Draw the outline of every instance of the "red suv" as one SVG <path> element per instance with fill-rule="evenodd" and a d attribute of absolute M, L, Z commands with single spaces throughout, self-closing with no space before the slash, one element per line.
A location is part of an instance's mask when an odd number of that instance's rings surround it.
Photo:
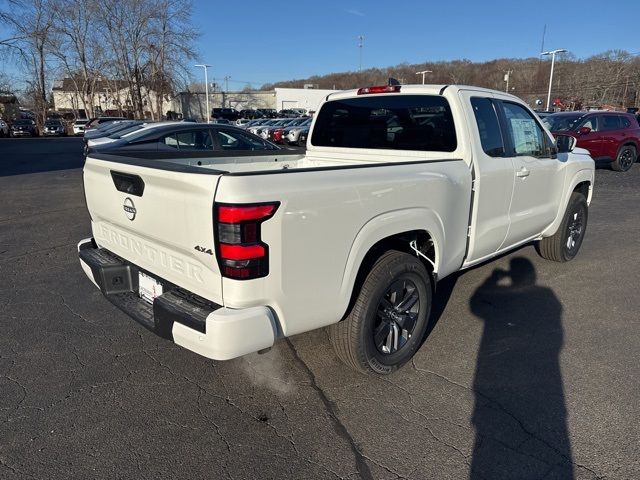
<path fill-rule="evenodd" d="M 577 146 L 588 150 L 595 161 L 610 161 L 613 169 L 619 171 L 625 171 L 629 170 L 638 157 L 640 150 L 640 126 L 635 116 L 631 114 L 615 112 L 597 111 L 593 112 L 563 112 L 550 115 L 542 120 L 545 125 L 554 135 L 560 133 L 573 136 L 577 139 Z"/>

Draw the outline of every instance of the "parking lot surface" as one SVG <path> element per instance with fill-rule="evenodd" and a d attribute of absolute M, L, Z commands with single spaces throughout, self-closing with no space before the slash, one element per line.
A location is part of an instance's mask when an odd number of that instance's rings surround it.
<path fill-rule="evenodd" d="M 412 362 L 390 377 L 378 378 L 355 373 L 337 361 L 323 329 L 277 342 L 271 351 L 226 362 L 213 362 L 154 336 L 106 301 L 79 268 L 75 244 L 92 233 L 83 198 L 81 140 L 73 138 L 30 139 L 0 139 L 0 479 L 84 479 L 88 478 L 283 479 L 631 479 L 640 478 L 640 242 L 640 163 L 624 174 L 598 168 L 586 239 L 577 258 L 566 265 L 545 261 L 529 246 L 440 283 L 432 317 L 432 331 Z"/>

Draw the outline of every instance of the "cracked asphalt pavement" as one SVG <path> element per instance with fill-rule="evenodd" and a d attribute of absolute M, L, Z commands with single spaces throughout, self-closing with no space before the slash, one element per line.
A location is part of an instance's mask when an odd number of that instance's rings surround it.
<path fill-rule="evenodd" d="M 172 478 L 195 479 L 640 479 L 640 297 L 638 293 L 640 246 L 640 163 L 626 174 L 598 168 L 586 239 L 577 258 L 566 265 L 545 261 L 529 246 L 440 283 L 429 335 L 412 362 L 390 377 L 378 378 L 355 373 L 337 362 L 323 329 L 277 342 L 271 351 L 226 362 L 210 361 L 151 334 L 105 300 L 84 275 L 77 262 L 76 243 L 92 233 L 83 199 L 81 141 L 74 139 L 0 139 L 0 479 Z"/>

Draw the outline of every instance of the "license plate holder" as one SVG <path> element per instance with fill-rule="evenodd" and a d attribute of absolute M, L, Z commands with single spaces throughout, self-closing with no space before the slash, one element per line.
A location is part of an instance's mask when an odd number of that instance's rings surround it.
<path fill-rule="evenodd" d="M 163 287 L 161 283 L 154 278 L 144 273 L 139 272 L 139 294 L 140 298 L 151 304 L 153 304 L 155 298 L 163 294 Z"/>

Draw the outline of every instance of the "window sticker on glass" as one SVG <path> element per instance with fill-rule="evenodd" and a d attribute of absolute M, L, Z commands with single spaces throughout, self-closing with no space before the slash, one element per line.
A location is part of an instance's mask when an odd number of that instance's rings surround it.
<path fill-rule="evenodd" d="M 515 149 L 517 154 L 537 152 L 539 143 L 537 126 L 534 120 L 530 119 L 525 119 L 511 118 L 510 120 L 512 129 Z"/>

